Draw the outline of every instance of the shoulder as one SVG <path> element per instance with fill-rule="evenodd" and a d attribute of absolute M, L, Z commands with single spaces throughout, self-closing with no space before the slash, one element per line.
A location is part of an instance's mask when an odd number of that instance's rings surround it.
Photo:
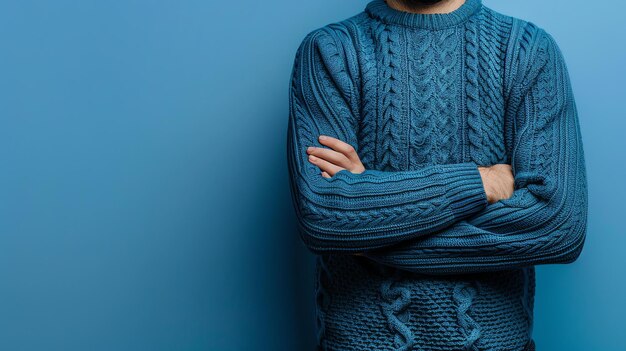
<path fill-rule="evenodd" d="M 483 15 L 492 21 L 504 27 L 507 27 L 509 40 L 509 49 L 521 51 L 521 54 L 529 53 L 542 47 L 548 44 L 555 44 L 554 39 L 550 33 L 543 27 L 532 21 L 500 12 L 489 7 L 483 5 Z"/>
<path fill-rule="evenodd" d="M 508 105 L 513 108 L 519 103 L 530 87 L 534 86 L 538 79 L 543 76 L 545 80 L 550 76 L 554 78 L 558 72 L 566 72 L 563 55 L 553 35 L 541 25 L 529 20 L 499 12 L 483 5 L 483 17 L 488 22 L 486 26 L 497 27 L 502 34 L 506 36 L 504 67 L 504 94 Z"/>
<path fill-rule="evenodd" d="M 482 9 L 484 16 L 501 25 L 509 28 L 509 44 L 510 48 L 519 50 L 523 53 L 529 53 L 533 50 L 539 50 L 547 45 L 555 45 L 556 43 L 552 35 L 542 26 L 532 21 L 518 17 L 503 13 L 483 5 Z"/>
<path fill-rule="evenodd" d="M 532 21 L 518 17 L 505 14 L 484 6 L 483 9 L 488 16 L 497 20 L 498 23 L 506 23 L 508 35 L 507 41 L 505 58 L 505 77 L 508 92 L 516 85 L 524 84 L 528 84 L 543 68 L 550 60 L 563 60 L 561 51 L 553 35 L 542 26 Z"/>
<path fill-rule="evenodd" d="M 519 67 L 516 77 L 519 84 L 526 85 L 532 85 L 539 74 L 548 66 L 554 66 L 555 64 L 564 63 L 564 58 L 561 50 L 553 35 L 544 28 L 539 26 L 532 22 L 528 21 L 524 21 L 519 24 L 521 29 L 516 38 L 511 49 L 515 51 L 516 62 Z"/>
<path fill-rule="evenodd" d="M 364 11 L 353 16 L 337 22 L 329 23 L 314 29 L 307 33 L 302 40 L 299 46 L 298 51 L 308 50 L 328 62 L 333 61 L 338 65 L 342 60 L 344 65 L 348 65 L 356 57 L 358 37 L 363 19 Z"/>
<path fill-rule="evenodd" d="M 357 48 L 358 36 L 361 31 L 364 11 L 344 20 L 327 24 L 317 28 L 307 33 L 302 40 L 297 50 L 295 65 L 305 65 L 310 73 L 323 76 L 331 80 L 349 99 L 354 100 L 355 89 L 359 81 L 359 72 Z"/>

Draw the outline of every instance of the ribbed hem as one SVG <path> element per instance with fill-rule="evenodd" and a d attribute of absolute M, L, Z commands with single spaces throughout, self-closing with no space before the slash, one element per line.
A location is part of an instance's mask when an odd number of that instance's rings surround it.
<path fill-rule="evenodd" d="M 385 0 L 373 0 L 367 4 L 365 10 L 371 17 L 386 23 L 397 24 L 410 27 L 430 29 L 440 29 L 450 27 L 464 22 L 480 9 L 482 5 L 482 0 L 467 0 L 457 9 L 451 12 L 447 13 L 424 14 L 408 12 L 397 10 L 389 6 Z"/>
<path fill-rule="evenodd" d="M 446 183 L 448 187 L 446 194 L 450 201 L 456 219 L 462 219 L 479 212 L 488 205 L 487 197 L 478 167 L 475 163 L 471 162 L 465 163 L 442 165 L 445 172 L 442 177 L 447 178 Z"/>

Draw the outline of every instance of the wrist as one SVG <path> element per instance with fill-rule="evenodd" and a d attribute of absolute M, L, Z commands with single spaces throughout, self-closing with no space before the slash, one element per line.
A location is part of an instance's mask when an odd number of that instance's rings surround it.
<path fill-rule="evenodd" d="M 490 204 L 493 202 L 493 194 L 489 185 L 489 176 L 488 176 L 490 169 L 489 167 L 485 167 L 479 166 L 478 168 L 483 184 L 484 191 L 487 199 Z"/>

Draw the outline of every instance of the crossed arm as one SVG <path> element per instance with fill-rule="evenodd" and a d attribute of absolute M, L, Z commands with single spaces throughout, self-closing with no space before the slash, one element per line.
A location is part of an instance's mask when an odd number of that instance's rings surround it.
<path fill-rule="evenodd" d="M 307 148 L 308 160 L 310 162 L 319 168 L 323 177 L 330 178 L 340 171 L 345 170 L 358 174 L 363 173 L 365 169 L 358 154 L 353 146 L 343 141 L 336 138 L 324 135 L 320 135 L 318 139 L 320 144 L 329 147 L 327 148 L 311 146 Z M 510 165 L 506 164 L 496 164 L 496 165 L 485 167 L 477 166 L 480 174 L 488 201 L 491 204 L 501 200 L 510 198 L 514 191 L 514 179 Z M 355 255 L 363 255 L 363 253 L 355 253 Z"/>
<path fill-rule="evenodd" d="M 290 90 L 290 115 L 287 144 L 291 186 L 303 240 L 314 253 L 362 254 L 377 262 L 415 272 L 437 274 L 498 270 L 537 264 L 573 262 L 581 252 L 586 233 L 587 201 L 586 172 L 578 117 L 567 69 L 561 53 L 553 39 L 546 32 L 541 32 L 531 66 L 523 72 L 518 84 L 511 89 L 508 112 L 515 130 L 510 153 L 514 189 L 493 187 L 494 179 L 506 179 L 505 172 L 499 178 L 472 163 L 427 166 L 417 171 L 387 172 L 364 169 L 358 156 L 356 133 L 358 111 L 348 68 L 339 52 L 336 34 L 322 30 L 308 35 L 296 55 Z M 332 149 L 311 148 L 317 142 Z M 317 139 L 320 135 L 331 136 L 327 140 Z"/>
<path fill-rule="evenodd" d="M 358 174 L 363 173 L 365 169 L 358 154 L 353 146 L 343 141 L 333 137 L 324 135 L 318 137 L 319 143 L 330 148 L 310 146 L 306 149 L 308 156 L 308 161 L 319 168 L 323 177 L 330 178 L 340 171 L 345 170 Z M 487 199 L 490 204 L 500 200 L 509 198 L 513 193 L 514 189 L 514 179 L 510 164 L 496 164 L 492 166 L 477 166 L 482 180 Z"/>

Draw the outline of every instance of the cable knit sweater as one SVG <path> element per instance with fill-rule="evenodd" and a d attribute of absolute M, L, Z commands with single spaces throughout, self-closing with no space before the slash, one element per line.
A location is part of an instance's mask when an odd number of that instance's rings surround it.
<path fill-rule="evenodd" d="M 287 139 L 287 154 L 291 191 L 301 239 L 317 258 L 316 290 L 318 350 L 534 350 L 532 335 L 536 264 L 570 263 L 579 256 L 585 239 L 587 218 L 587 185 L 582 140 L 570 79 L 563 55 L 552 36 L 535 24 L 494 11 L 477 0 L 466 0 L 460 8 L 448 14 L 418 14 L 394 10 L 382 0 L 373 0 L 359 14 L 309 32 L 297 50 L 290 83 L 290 108 Z M 323 147 L 316 138 L 324 133 L 353 145 L 367 170 L 359 175 L 343 169 L 330 178 L 321 177 L 320 169 L 307 160 L 307 146 Z M 477 167 L 499 163 L 511 164 L 515 180 L 513 196 L 489 205 Z"/>

